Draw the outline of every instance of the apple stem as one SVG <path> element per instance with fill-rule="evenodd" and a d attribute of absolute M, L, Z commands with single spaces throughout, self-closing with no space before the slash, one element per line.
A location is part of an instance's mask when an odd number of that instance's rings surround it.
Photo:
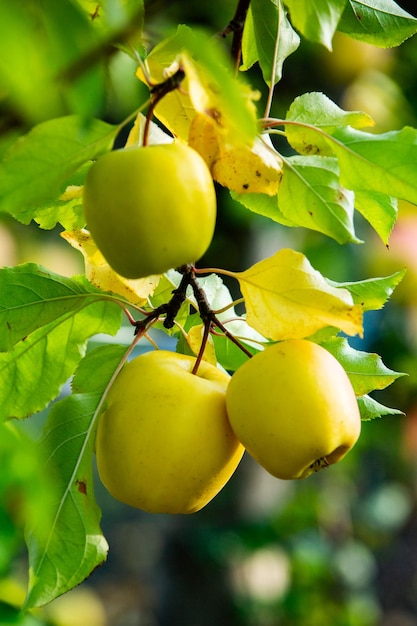
<path fill-rule="evenodd" d="M 150 106 L 146 117 L 143 134 L 143 146 L 148 146 L 149 131 L 150 123 L 154 113 L 154 111 L 159 102 L 170 92 L 178 89 L 185 76 L 184 70 L 180 67 L 175 73 L 162 82 L 152 86 L 150 90 L 151 100 Z"/>

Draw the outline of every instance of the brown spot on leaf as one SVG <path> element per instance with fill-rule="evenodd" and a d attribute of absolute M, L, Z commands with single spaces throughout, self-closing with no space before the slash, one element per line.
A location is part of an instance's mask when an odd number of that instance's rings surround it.
<path fill-rule="evenodd" d="M 84 495 L 87 495 L 87 484 L 85 480 L 76 480 L 76 483 L 78 491 Z"/>

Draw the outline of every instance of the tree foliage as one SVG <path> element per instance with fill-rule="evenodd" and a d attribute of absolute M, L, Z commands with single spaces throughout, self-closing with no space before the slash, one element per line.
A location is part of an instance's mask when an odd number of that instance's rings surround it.
<path fill-rule="evenodd" d="M 42 230 L 60 228 L 62 237 L 84 254 L 86 276 L 66 278 L 32 263 L 1 269 L 0 334 L 0 409 L 3 420 L 26 418 L 52 405 L 39 447 L 55 485 L 52 502 L 44 503 L 49 515 L 41 520 L 31 518 L 25 530 L 31 568 L 26 608 L 43 605 L 81 582 L 106 558 L 107 544 L 100 528 L 100 511 L 94 499 L 92 472 L 95 427 L 110 384 L 138 341 L 155 327 L 177 340 L 177 349 L 217 363 L 232 372 L 269 342 L 289 338 L 310 338 L 325 347 L 343 364 L 354 386 L 363 420 L 399 412 L 375 402 L 369 394 L 394 382 L 401 374 L 386 367 L 379 356 L 354 349 L 347 338 L 363 334 L 363 313 L 383 308 L 403 276 L 402 271 L 386 277 L 339 284 L 317 271 L 303 253 L 284 248 L 241 272 L 197 267 L 172 325 L 164 308 L 183 278 L 175 269 L 162 276 L 130 281 L 115 274 L 100 255 L 87 231 L 82 208 L 82 189 L 90 164 L 130 130 L 125 145 L 169 141 L 173 135 L 195 148 L 207 162 L 216 181 L 229 190 L 242 212 L 249 210 L 286 227 L 310 229 L 341 244 L 361 242 L 355 230 L 355 211 L 360 213 L 386 245 L 396 220 L 398 199 L 417 204 L 417 130 L 410 127 L 378 134 L 368 113 L 343 110 L 323 93 L 313 92 L 298 95 L 282 118 L 271 117 L 271 104 L 288 57 L 307 40 L 330 49 L 336 31 L 379 47 L 395 47 L 417 32 L 417 21 L 391 0 L 373 0 L 367 3 L 350 0 L 256 0 L 238 3 L 236 17 L 219 33 L 207 33 L 184 25 L 150 43 L 146 13 L 140 0 L 68 0 L 0 4 L 0 95 L 4 118 L 0 131 L 0 210 L 25 225 L 35 221 Z M 106 69 L 115 53 L 128 55 L 137 64 L 137 77 L 150 92 L 121 123 L 104 122 L 102 109 L 106 87 Z M 130 346 L 109 342 L 87 351 L 91 337 L 116 335 L 122 323 L 122 311 L 133 326 Z M 204 290 L 217 331 L 210 335 L 193 284 Z M 259 65 L 268 106 L 260 111 L 260 92 L 247 79 L 249 68 Z M 221 276 L 237 281 L 246 311 L 241 315 Z M 71 395 L 60 397 L 61 389 L 71 379 Z M 24 490 L 30 491 L 30 476 L 22 476 Z M 0 444 L 9 455 L 8 439 L 1 436 Z"/>

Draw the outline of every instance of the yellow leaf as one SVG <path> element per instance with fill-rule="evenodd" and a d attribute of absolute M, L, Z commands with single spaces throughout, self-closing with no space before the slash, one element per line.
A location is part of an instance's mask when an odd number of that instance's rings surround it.
<path fill-rule="evenodd" d="M 187 338 L 187 342 L 189 346 L 193 353 L 197 356 L 201 347 L 204 331 L 204 325 L 200 324 L 192 327 L 188 333 Z M 205 347 L 202 359 L 214 365 L 217 365 L 217 362 L 214 345 L 211 335 L 209 337 Z"/>
<path fill-rule="evenodd" d="M 165 95 L 157 105 L 154 114 L 174 136 L 186 141 L 188 137 L 191 123 L 197 112 L 216 119 L 218 124 L 228 136 L 232 143 L 246 143 L 253 140 L 257 130 L 257 113 L 254 101 L 259 99 L 259 93 L 252 90 L 242 82 L 230 78 L 225 92 L 224 85 L 218 82 L 213 67 L 208 68 L 193 57 L 181 47 L 176 47 L 174 38 L 163 42 L 152 50 L 146 60 L 146 70 L 152 85 L 160 84 L 174 75 L 180 67 L 184 72 L 185 77 L 178 88 Z M 147 83 L 143 70 L 139 68 L 136 74 L 139 79 Z M 240 111 L 235 111 L 238 103 Z"/>
<path fill-rule="evenodd" d="M 329 326 L 338 328 L 349 335 L 362 334 L 362 308 L 358 305 L 354 305 L 350 292 L 343 288 L 332 287 L 320 273 L 314 269 L 303 254 L 289 249 L 282 249 L 271 257 L 257 263 L 244 272 L 232 274 L 239 280 L 240 287 L 245 300 L 248 324 L 265 336 L 273 340 L 308 337 L 319 330 Z"/>
<path fill-rule="evenodd" d="M 141 306 L 147 303 L 148 296 L 152 295 L 160 280 L 160 276 L 151 276 L 144 278 L 132 280 L 124 278 L 115 272 L 108 264 L 98 249 L 90 234 L 86 229 L 71 232 L 65 231 L 60 235 L 75 248 L 81 251 L 84 257 L 86 278 L 93 284 L 104 291 L 108 291 L 122 296 L 127 300 L 133 304 Z"/>
<path fill-rule="evenodd" d="M 142 113 L 139 113 L 136 118 L 134 125 L 129 133 L 128 138 L 124 147 L 139 146 L 143 145 L 143 135 L 145 126 L 146 118 Z M 164 132 L 158 125 L 153 122 L 151 122 L 149 127 L 148 144 L 154 144 L 173 143 L 173 137 Z"/>
<path fill-rule="evenodd" d="M 188 143 L 203 157 L 211 171 L 214 180 L 240 194 L 249 193 L 261 193 L 273 196 L 277 194 L 279 185 L 282 175 L 282 158 L 268 142 L 267 138 L 256 137 L 252 146 L 228 143 L 228 138 L 215 120 L 207 115 L 197 114 L 191 123 Z"/>

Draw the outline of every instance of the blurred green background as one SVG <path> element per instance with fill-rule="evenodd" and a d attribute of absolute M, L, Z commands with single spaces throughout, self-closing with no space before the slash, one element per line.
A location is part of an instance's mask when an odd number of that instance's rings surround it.
<path fill-rule="evenodd" d="M 239 270 L 285 246 L 305 252 L 314 267 L 330 278 L 339 281 L 386 275 L 407 267 L 408 274 L 384 310 L 366 315 L 364 340 L 354 340 L 355 347 L 380 354 L 388 367 L 409 374 L 374 398 L 405 413 L 405 417 L 391 417 L 364 424 L 360 442 L 341 464 L 299 483 L 275 480 L 246 457 L 223 492 L 202 511 L 190 517 L 149 515 L 123 506 L 111 498 L 97 481 L 96 494 L 103 513 L 102 529 L 110 545 L 109 559 L 88 581 L 35 616 L 19 616 L 7 605 L 21 601 L 20 580 L 25 580 L 25 554 L 20 531 L 11 530 L 14 558 L 10 567 L 7 563 L 8 549 L 0 547 L 0 623 L 28 626 L 47 623 L 62 626 L 378 626 L 415 626 L 417 620 L 417 213 L 415 207 L 403 204 L 388 250 L 358 216 L 356 229 L 366 244 L 341 246 L 318 234 L 283 227 L 241 209 L 223 189 L 219 188 L 219 220 L 213 244 L 201 265 Z M 284 65 L 284 76 L 276 91 L 272 113 L 283 115 L 293 98 L 307 91 L 322 91 L 344 108 L 366 110 L 375 120 L 377 133 L 417 124 L 417 38 L 409 40 L 397 49 L 382 50 L 336 35 L 333 53 L 305 41 Z M 31 260 L 67 276 L 82 271 L 81 256 L 60 239 L 58 230 L 42 232 L 35 225 L 23 226 L 1 215 L 0 228 L 0 265 L 12 265 Z M 157 0 L 146 2 L 149 34 L 157 41 L 161 33 L 178 23 L 202 25 L 216 33 L 233 17 L 235 2 L 224 0 L 170 2 Z M 134 77 L 135 64 L 120 52 L 111 58 L 104 97 L 98 108 L 106 121 L 119 122 L 145 99 L 144 89 Z M 42 414 L 23 426 L 27 432 L 36 433 L 43 418 Z M 249 73 L 252 84 L 265 91 L 256 68 Z M 399 3 L 416 16 L 415 1 Z M 0 105 L 10 126 L 10 111 Z"/>

